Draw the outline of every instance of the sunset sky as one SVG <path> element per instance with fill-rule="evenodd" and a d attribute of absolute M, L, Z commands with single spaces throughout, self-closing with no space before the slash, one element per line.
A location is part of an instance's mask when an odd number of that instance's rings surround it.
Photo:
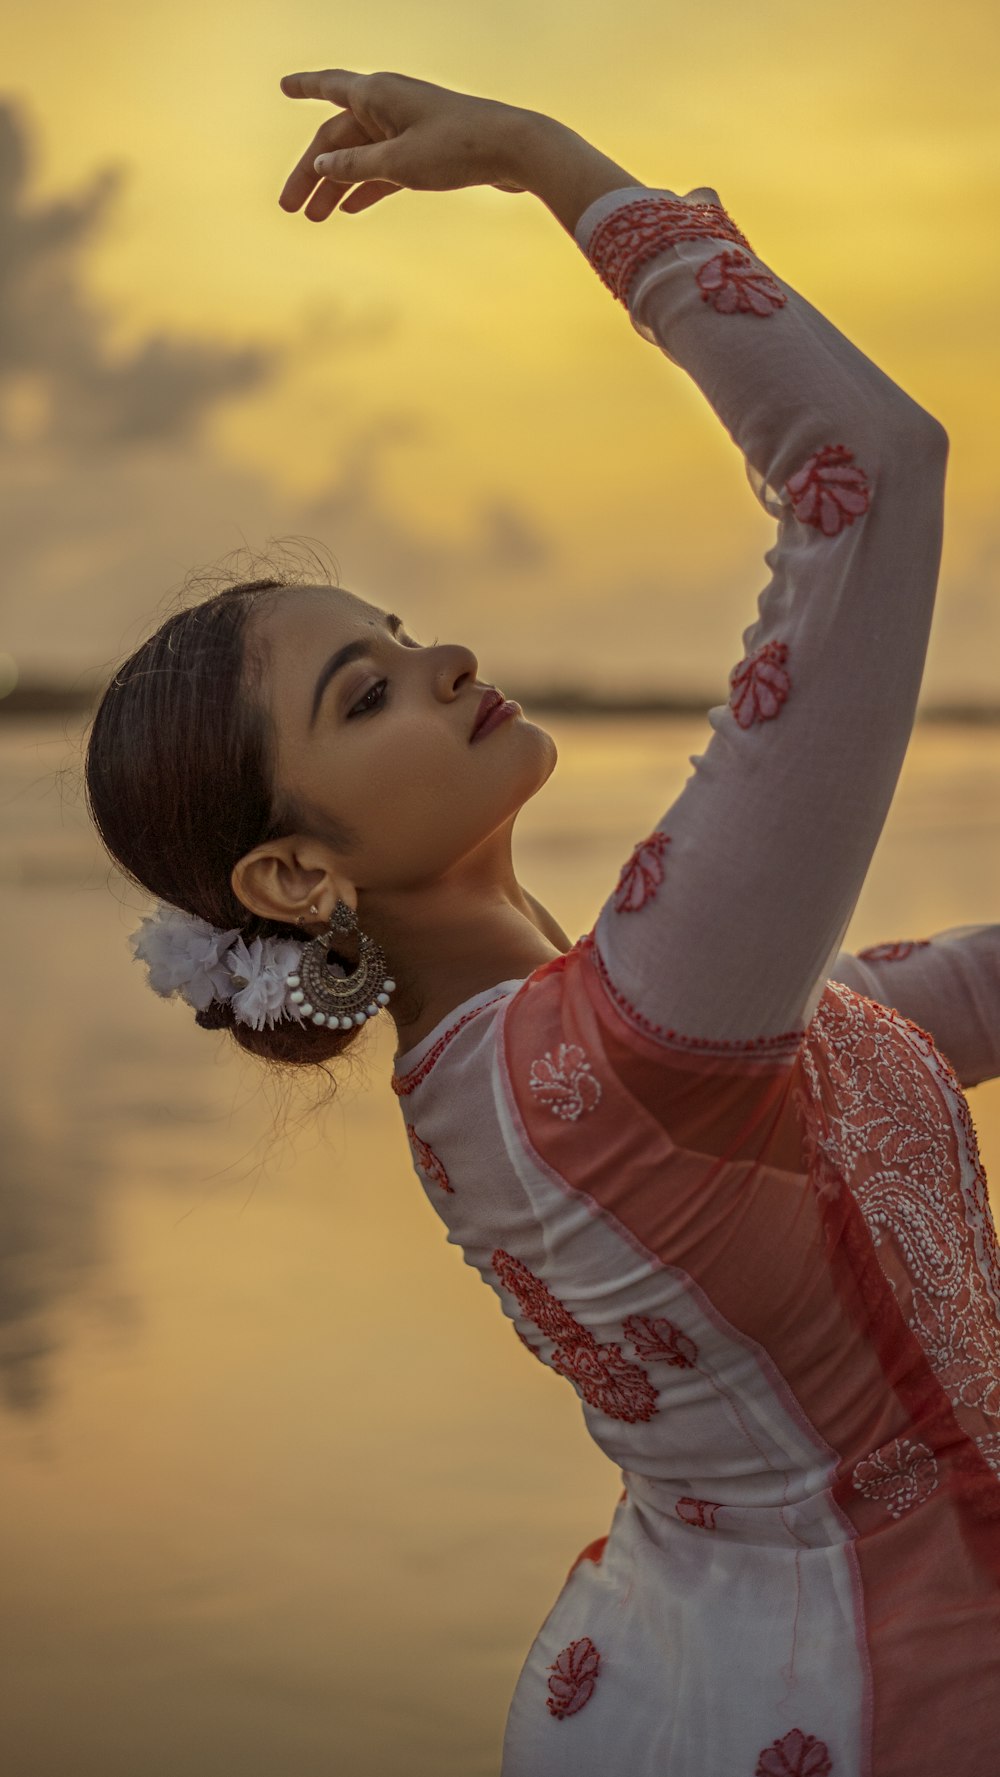
<path fill-rule="evenodd" d="M 400 194 L 370 211 L 316 225 L 277 207 L 283 181 L 329 107 L 282 96 L 280 75 L 305 68 L 388 69 L 558 116 L 646 183 L 679 192 L 710 184 L 762 259 L 946 426 L 952 440 L 941 587 L 922 699 L 1000 696 L 1000 446 L 997 442 L 1000 146 L 996 80 L 1000 27 L 992 0 L 802 8 L 782 0 L 697 6 L 561 4 L 324 6 L 107 0 L 89 13 L 56 0 L 8 16 L 0 100 L 0 506 L 4 551 L 0 646 L 24 677 L 102 676 L 154 626 L 190 572 L 231 563 L 236 578 L 272 539 L 295 538 L 327 550 L 343 585 L 403 615 L 415 637 L 469 642 L 486 679 L 724 692 L 766 577 L 774 525 L 751 496 L 740 454 L 689 377 L 639 337 L 570 238 L 537 199 L 489 190 Z"/>

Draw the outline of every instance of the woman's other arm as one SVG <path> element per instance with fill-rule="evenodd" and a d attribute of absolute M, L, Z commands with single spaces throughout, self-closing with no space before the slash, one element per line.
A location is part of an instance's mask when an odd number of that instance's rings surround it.
<path fill-rule="evenodd" d="M 857 953 L 840 952 L 831 971 L 831 977 L 885 1006 L 892 1007 L 929 1034 L 950 1063 L 964 1088 L 1000 1077 L 1000 924 L 958 926 L 936 933 L 932 938 L 879 944 Z"/>

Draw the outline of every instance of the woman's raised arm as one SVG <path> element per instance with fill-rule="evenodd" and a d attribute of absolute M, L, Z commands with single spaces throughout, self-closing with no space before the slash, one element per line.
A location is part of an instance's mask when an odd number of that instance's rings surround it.
<path fill-rule="evenodd" d="M 611 994 L 626 1018 L 666 1043 L 728 1046 L 791 1043 L 810 1020 L 844 937 L 892 799 L 913 724 L 933 612 L 942 542 L 947 435 L 941 425 L 760 259 L 710 187 L 682 195 L 654 188 L 621 189 L 596 199 L 575 224 L 575 239 L 638 333 L 694 379 L 740 451 L 754 495 L 778 524 L 777 540 L 764 558 L 771 572 L 728 678 L 728 697 L 707 714 L 713 735 L 677 800 L 634 848 L 594 925 L 596 956 Z M 664 622 L 661 647 L 669 659 L 671 631 Z"/>

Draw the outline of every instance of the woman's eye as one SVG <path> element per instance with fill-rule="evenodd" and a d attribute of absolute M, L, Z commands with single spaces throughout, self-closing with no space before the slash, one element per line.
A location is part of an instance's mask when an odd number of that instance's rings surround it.
<path fill-rule="evenodd" d="M 375 683 L 355 707 L 349 711 L 349 717 L 378 708 L 384 699 L 384 689 L 387 685 L 387 680 L 383 679 Z M 379 695 L 375 702 L 368 702 L 377 691 Z"/>

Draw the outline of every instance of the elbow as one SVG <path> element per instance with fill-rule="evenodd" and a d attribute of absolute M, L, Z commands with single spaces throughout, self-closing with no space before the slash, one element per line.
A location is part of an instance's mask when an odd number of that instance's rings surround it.
<path fill-rule="evenodd" d="M 946 465 L 950 444 L 949 436 L 944 426 L 935 418 L 926 412 L 922 412 L 923 429 L 927 440 L 927 446 L 940 461 L 942 466 Z"/>
<path fill-rule="evenodd" d="M 950 441 L 946 428 L 932 415 L 915 404 L 909 404 L 905 417 L 902 439 L 911 449 L 916 447 L 923 458 L 936 464 L 943 470 L 947 463 Z"/>
<path fill-rule="evenodd" d="M 888 423 L 872 456 L 872 466 L 881 465 L 894 481 L 914 497 L 918 488 L 922 489 L 921 500 L 929 496 L 931 489 L 942 495 L 947 479 L 947 466 L 950 441 L 944 426 L 931 414 L 914 403 L 908 402 L 901 411 L 897 405 L 893 420 Z"/>

